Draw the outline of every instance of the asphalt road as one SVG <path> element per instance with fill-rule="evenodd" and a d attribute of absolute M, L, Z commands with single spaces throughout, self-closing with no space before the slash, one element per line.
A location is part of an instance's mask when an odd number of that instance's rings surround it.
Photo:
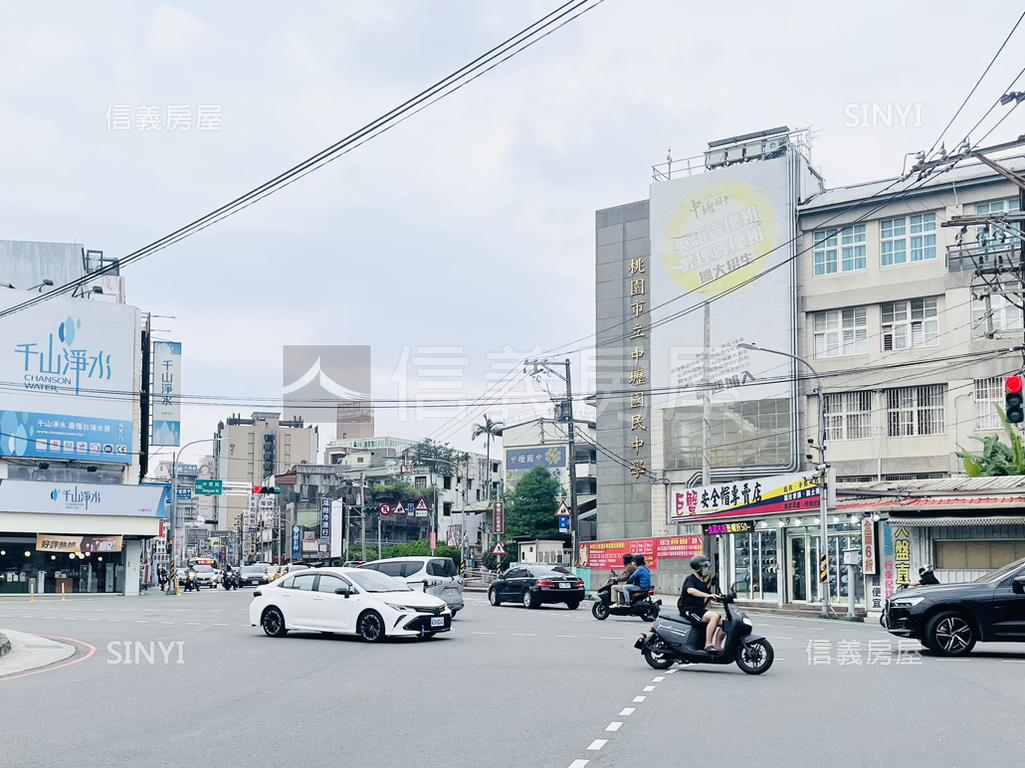
<path fill-rule="evenodd" d="M 752 615 L 757 631 L 767 634 L 776 650 L 775 666 L 762 677 L 748 677 L 736 667 L 677 667 L 665 674 L 650 670 L 632 644 L 647 625 L 636 619 L 592 620 L 586 603 L 577 611 L 488 606 L 483 595 L 470 595 L 450 634 L 430 641 L 398 641 L 375 645 L 316 633 L 271 639 L 247 624 L 250 593 L 221 591 L 169 597 L 154 593 L 137 598 L 79 598 L 63 601 L 0 598 L 0 627 L 77 641 L 80 650 L 68 665 L 0 682 L 3 730 L 0 763 L 7 768 L 36 768 L 74 757 L 75 766 L 229 766 L 486 766 L 490 768 L 674 767 L 685 764 L 809 767 L 898 764 L 905 768 L 1020 766 L 1025 749 L 1025 646 L 980 646 L 969 660 L 951 660 L 893 652 L 897 645 L 878 626 Z"/>

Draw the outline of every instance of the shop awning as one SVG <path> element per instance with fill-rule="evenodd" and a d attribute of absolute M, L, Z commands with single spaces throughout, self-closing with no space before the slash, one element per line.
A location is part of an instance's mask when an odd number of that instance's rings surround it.
<path fill-rule="evenodd" d="M 890 519 L 890 527 L 922 527 L 945 526 L 958 527 L 981 526 L 1016 525 L 1025 525 L 1025 516 L 998 516 L 976 517 L 908 517 L 893 515 Z"/>
<path fill-rule="evenodd" d="M 1016 510 L 1025 510 L 1025 496 L 1018 495 L 992 496 L 961 495 L 955 496 L 923 496 L 912 497 L 895 495 L 888 498 L 879 497 L 841 500 L 835 509 L 843 513 L 878 512 L 900 513 L 906 511 L 921 514 L 931 512 L 946 514 L 959 510 L 975 511 L 1007 510 L 1009 514 Z"/>

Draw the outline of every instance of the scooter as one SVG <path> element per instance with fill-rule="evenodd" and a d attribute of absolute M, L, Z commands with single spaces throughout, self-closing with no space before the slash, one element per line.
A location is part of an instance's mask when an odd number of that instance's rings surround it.
<path fill-rule="evenodd" d="M 239 583 L 238 578 L 235 572 L 231 571 L 232 572 L 225 572 L 222 576 L 222 585 L 225 590 L 239 589 Z"/>
<path fill-rule="evenodd" d="M 612 602 L 611 593 L 612 586 L 618 582 L 617 574 L 613 572 L 606 584 L 597 590 L 597 598 L 592 607 L 592 614 L 594 618 L 603 621 L 611 615 L 620 616 L 638 616 L 644 621 L 652 621 L 659 617 L 661 606 L 661 600 L 652 601 L 651 596 L 655 594 L 655 590 L 651 589 L 646 592 L 638 592 L 633 594 L 629 605 L 619 605 Z"/>
<path fill-rule="evenodd" d="M 752 622 L 743 611 L 735 607 L 736 593 L 732 592 L 719 598 L 725 607 L 724 638 L 722 649 L 715 652 L 705 652 L 706 625 L 683 617 L 677 618 L 661 617 L 653 624 L 651 633 L 641 636 L 635 644 L 651 667 L 660 670 L 667 669 L 675 663 L 688 664 L 700 663 L 722 665 L 735 663 L 744 672 L 751 675 L 759 675 L 767 671 L 773 663 L 774 653 L 771 644 L 763 636 L 752 634 L 753 628 Z"/>

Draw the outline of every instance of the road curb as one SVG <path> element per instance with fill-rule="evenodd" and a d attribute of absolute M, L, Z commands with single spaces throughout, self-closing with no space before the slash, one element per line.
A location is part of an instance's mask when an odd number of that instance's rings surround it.
<path fill-rule="evenodd" d="M 0 657 L 3 657 L 10 653 L 13 649 L 12 643 L 6 635 L 0 632 Z"/>

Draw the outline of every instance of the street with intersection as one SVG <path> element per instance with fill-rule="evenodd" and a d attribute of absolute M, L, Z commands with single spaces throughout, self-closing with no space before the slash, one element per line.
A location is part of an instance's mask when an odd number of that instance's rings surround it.
<path fill-rule="evenodd" d="M 278 640 L 249 625 L 247 608 L 253 592 L 208 591 L 177 597 L 152 592 L 139 598 L 3 599 L 0 603 L 0 628 L 56 639 L 74 646 L 74 654 L 52 665 L 0 678 L 4 728 L 4 768 L 33 768 L 72 758 L 78 766 L 339 766 L 432 765 L 508 767 L 674 766 L 695 761 L 711 762 L 726 749 L 732 764 L 802 768 L 822 765 L 1019 766 L 1025 739 L 1025 654 L 1018 645 L 986 645 L 965 659 L 943 659 L 920 653 L 918 643 L 900 645 L 877 625 L 751 613 L 757 630 L 768 637 L 777 651 L 774 667 L 761 677 L 747 676 L 735 667 L 675 666 L 665 673 L 650 669 L 632 644 L 648 625 L 636 619 L 593 620 L 586 602 L 578 610 L 488 606 L 485 594 L 469 593 L 451 632 L 431 640 L 391 640 L 374 644 L 336 635 L 292 633 Z"/>

